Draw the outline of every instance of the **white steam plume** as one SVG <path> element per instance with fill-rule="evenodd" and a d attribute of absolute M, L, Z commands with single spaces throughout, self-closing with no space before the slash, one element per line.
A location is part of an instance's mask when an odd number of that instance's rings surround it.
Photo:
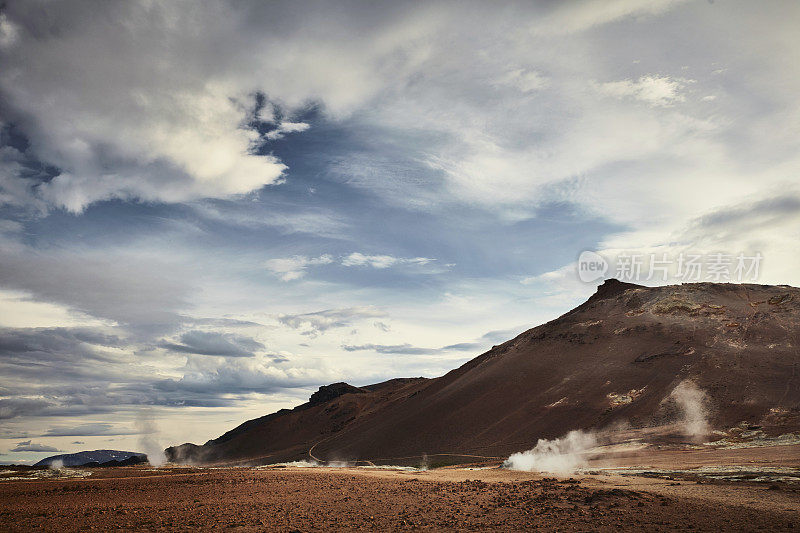
<path fill-rule="evenodd" d="M 137 414 L 136 425 L 139 435 L 139 443 L 140 451 L 146 454 L 149 462 L 153 466 L 159 466 L 165 463 L 166 459 L 163 446 L 161 446 L 158 438 L 159 432 L 152 410 L 148 409 L 144 409 Z"/>
<path fill-rule="evenodd" d="M 64 463 L 62 459 L 56 459 L 49 463 L 49 468 L 53 470 L 60 470 L 64 468 Z"/>
<path fill-rule="evenodd" d="M 513 454 L 504 462 L 503 467 L 514 470 L 535 471 L 566 475 L 572 473 L 586 464 L 586 452 L 597 445 L 597 439 L 594 433 L 585 432 L 580 430 L 573 430 L 563 437 L 551 440 L 539 439 L 536 446 L 530 450 Z"/>
<path fill-rule="evenodd" d="M 682 413 L 682 418 L 681 423 L 684 434 L 693 440 L 698 441 L 705 437 L 709 432 L 710 428 L 707 419 L 707 403 L 708 401 L 706 393 L 693 382 L 688 380 L 684 380 L 672 392 L 670 396 L 676 402 Z"/>

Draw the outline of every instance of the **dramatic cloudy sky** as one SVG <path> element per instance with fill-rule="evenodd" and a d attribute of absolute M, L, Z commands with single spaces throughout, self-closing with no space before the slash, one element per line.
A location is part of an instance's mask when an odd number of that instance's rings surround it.
<path fill-rule="evenodd" d="M 60 450 L 111 448 L 147 451 L 183 441 L 204 442 L 245 419 L 300 403 L 320 384 L 343 380 L 360 385 L 396 376 L 436 376 L 525 329 L 565 312 L 595 290 L 575 277 L 574 262 L 582 250 L 676 253 L 682 251 L 763 253 L 760 282 L 799 284 L 800 183 L 800 3 L 767 1 L 593 0 L 577 2 L 105 2 L 10 0 L 0 13 L 0 462 L 32 461 Z"/>

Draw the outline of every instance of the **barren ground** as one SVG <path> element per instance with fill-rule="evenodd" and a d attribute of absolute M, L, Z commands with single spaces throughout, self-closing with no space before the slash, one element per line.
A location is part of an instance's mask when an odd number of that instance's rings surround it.
<path fill-rule="evenodd" d="M 556 478 L 501 469 L 491 465 L 421 471 L 350 468 L 166 468 L 132 467 L 94 470 L 86 477 L 6 481 L 0 483 L 0 527 L 3 531 L 142 529 L 212 529 L 298 531 L 347 529 L 514 530 L 544 529 L 595 530 L 756 530 L 773 531 L 800 528 L 800 485 L 795 481 L 728 481 L 689 474 L 668 475 L 670 470 L 725 469 L 796 473 L 800 464 L 800 446 L 719 451 L 716 457 L 701 451 L 655 451 L 590 465 L 587 472 L 570 478 Z M 604 469 L 636 466 L 638 470 Z"/>

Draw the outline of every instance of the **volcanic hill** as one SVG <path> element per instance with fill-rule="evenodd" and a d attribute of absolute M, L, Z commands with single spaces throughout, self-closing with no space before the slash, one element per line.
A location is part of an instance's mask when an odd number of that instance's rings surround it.
<path fill-rule="evenodd" d="M 102 467 L 125 466 L 147 462 L 147 458 L 146 454 L 134 452 L 115 450 L 95 450 L 56 455 L 45 458 L 34 464 L 34 466 L 46 466 L 51 467 L 58 465 L 65 467 L 89 466 L 98 467 Z"/>
<path fill-rule="evenodd" d="M 186 444 L 166 449 L 168 459 L 178 462 L 260 464 L 308 458 L 331 461 L 356 460 L 378 463 L 418 462 L 424 456 L 447 455 L 473 461 L 469 456 L 502 457 L 529 448 L 541 438 L 554 438 L 574 429 L 600 429 L 623 423 L 633 428 L 646 428 L 653 439 L 680 439 L 670 424 L 680 416 L 672 392 L 683 382 L 704 392 L 704 409 L 711 429 L 750 428 L 767 437 L 800 430 L 800 289 L 788 286 L 699 283 L 648 288 L 611 279 L 604 282 L 586 302 L 558 318 L 527 331 L 438 378 L 397 379 L 361 388 L 342 383 L 321 387 L 306 404 L 249 421 L 201 446 Z"/>

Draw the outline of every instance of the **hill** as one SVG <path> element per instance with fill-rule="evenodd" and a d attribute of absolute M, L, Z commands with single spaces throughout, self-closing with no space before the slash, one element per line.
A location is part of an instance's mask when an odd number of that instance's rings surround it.
<path fill-rule="evenodd" d="M 119 466 L 142 463 L 147 461 L 147 456 L 141 453 L 115 450 L 96 450 L 92 451 L 85 451 L 68 454 L 55 455 L 41 460 L 33 466 L 62 466 L 66 467 L 81 466 Z"/>
<path fill-rule="evenodd" d="M 695 437 L 727 438 L 743 427 L 765 437 L 800 430 L 800 290 L 787 286 L 700 283 L 650 288 L 608 279 L 587 302 L 552 321 L 529 330 L 436 379 L 395 380 L 362 389 L 342 384 L 322 388 L 308 404 L 250 421 L 202 446 L 188 445 L 167 449 L 168 458 L 178 461 L 213 462 L 271 462 L 312 457 L 324 460 L 365 460 L 375 462 L 398 462 L 431 454 L 500 457 L 531 447 L 540 438 L 556 438 L 571 430 L 630 426 L 655 442 L 694 438 L 675 423 L 687 417 L 703 426 Z"/>

